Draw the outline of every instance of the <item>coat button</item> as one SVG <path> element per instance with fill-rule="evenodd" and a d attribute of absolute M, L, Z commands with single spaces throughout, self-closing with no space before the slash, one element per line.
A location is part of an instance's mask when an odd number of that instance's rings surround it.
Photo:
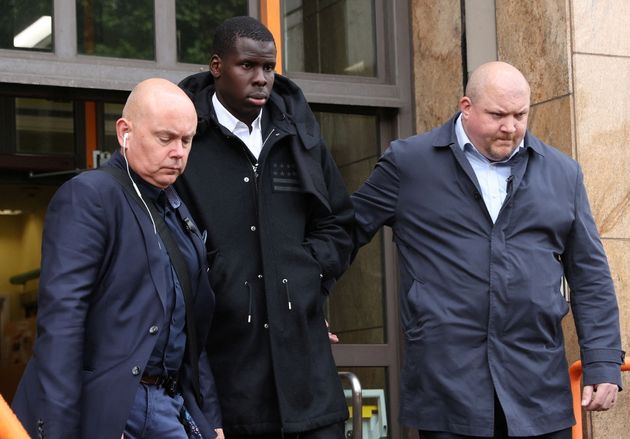
<path fill-rule="evenodd" d="M 266 323 L 263 325 L 265 329 L 268 329 L 269 328 L 269 324 L 267 323 Z"/>
<path fill-rule="evenodd" d="M 323 274 L 321 272 L 319 276 L 321 278 L 323 278 Z"/>
<path fill-rule="evenodd" d="M 256 226 L 251 226 L 250 229 L 252 231 L 256 231 Z"/>
<path fill-rule="evenodd" d="M 138 366 L 134 366 L 131 371 L 132 375 L 136 376 L 140 374 L 140 368 Z"/>
<path fill-rule="evenodd" d="M 158 331 L 158 326 L 154 325 L 149 328 L 149 333 L 152 335 L 156 334 Z"/>
<path fill-rule="evenodd" d="M 247 183 L 248 182 L 250 181 L 249 177 L 246 177 L 242 180 Z"/>
<path fill-rule="evenodd" d="M 262 274 L 258 274 L 257 278 L 258 276 L 258 279 L 262 279 L 263 277 L 263 275 Z"/>

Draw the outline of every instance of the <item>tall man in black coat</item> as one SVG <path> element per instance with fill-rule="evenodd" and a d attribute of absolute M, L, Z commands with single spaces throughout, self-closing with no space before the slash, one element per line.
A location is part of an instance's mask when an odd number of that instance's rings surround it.
<path fill-rule="evenodd" d="M 272 34 L 260 23 L 249 16 L 226 20 L 216 31 L 209 71 L 186 78 L 180 85 L 191 97 L 198 112 L 199 122 L 186 172 L 178 182 L 178 188 L 201 227 L 208 230 L 207 242 L 211 283 L 216 293 L 216 311 L 207 345 L 217 386 L 227 438 L 253 437 L 318 438 L 342 438 L 347 407 L 331 352 L 323 308 L 326 297 L 335 281 L 347 267 L 352 245 L 349 230 L 353 216 L 351 204 L 339 172 L 321 137 L 318 125 L 300 89 L 287 78 L 275 74 L 276 49 Z"/>

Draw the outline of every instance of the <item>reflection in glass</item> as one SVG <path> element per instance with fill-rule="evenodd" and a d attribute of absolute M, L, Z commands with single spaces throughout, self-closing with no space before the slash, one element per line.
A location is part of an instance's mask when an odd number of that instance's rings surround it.
<path fill-rule="evenodd" d="M 49 0 L 26 0 L 18 1 L 0 0 L 0 48 L 11 49 L 24 49 L 31 50 L 52 51 L 52 28 L 53 2 Z"/>
<path fill-rule="evenodd" d="M 77 0 L 77 34 L 78 52 L 82 54 L 151 60 L 155 59 L 154 36 L 154 0 L 136 0 L 132 1 L 120 0 Z"/>
<path fill-rule="evenodd" d="M 362 76 L 376 76 L 376 67 L 375 63 L 376 53 L 374 7 L 374 0 L 284 0 L 283 5 L 284 51 L 286 71 Z"/>
<path fill-rule="evenodd" d="M 21 153 L 48 154 L 57 154 L 70 155 L 74 154 L 74 126 L 73 105 L 71 101 L 64 101 L 29 98 L 15 98 L 16 148 L 16 152 Z"/>
<path fill-rule="evenodd" d="M 337 371 L 346 371 L 355 374 L 361 383 L 362 393 L 362 411 L 363 423 L 363 437 L 374 438 L 387 438 L 391 436 L 388 433 L 389 419 L 388 421 L 389 408 L 389 404 L 387 380 L 387 368 L 383 367 L 339 367 Z M 342 380 L 347 402 L 349 407 L 352 407 L 351 388 L 349 384 Z M 350 418 L 346 421 L 345 426 L 346 434 L 352 427 L 352 412 Z"/>
<path fill-rule="evenodd" d="M 211 53 L 213 38 L 216 27 L 227 18 L 248 14 L 247 0 L 176 0 L 176 17 L 178 61 L 182 62 L 200 64 L 208 64 Z"/>
<path fill-rule="evenodd" d="M 384 270 L 382 237 L 380 231 L 372 241 L 361 249 L 350 268 L 338 281 L 328 303 L 328 319 L 332 331 L 340 337 L 342 343 L 384 343 L 386 338 L 384 326 Z M 349 192 L 355 191 L 369 175 L 380 153 L 378 125 L 378 117 L 374 115 L 348 114 L 325 112 L 314 112 L 320 125 L 322 134 L 341 172 Z"/>
<path fill-rule="evenodd" d="M 116 121 L 121 117 L 124 104 L 120 103 L 103 103 L 103 143 L 100 148 L 101 151 L 114 152 L 120 147 L 116 134 Z"/>

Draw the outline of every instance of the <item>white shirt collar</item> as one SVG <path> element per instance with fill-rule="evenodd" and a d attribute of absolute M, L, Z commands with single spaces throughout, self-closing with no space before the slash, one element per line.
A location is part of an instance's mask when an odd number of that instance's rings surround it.
<path fill-rule="evenodd" d="M 224 107 L 217 97 L 215 92 L 212 97 L 212 103 L 219 123 L 226 128 L 231 132 L 234 133 L 237 128 L 239 128 L 239 124 L 245 126 L 249 130 L 246 124 L 238 119 Z M 261 125 L 262 108 L 260 112 L 252 124 L 252 130 L 260 130 Z"/>
<path fill-rule="evenodd" d="M 477 148 L 469 138 L 465 132 L 462 121 L 462 114 L 460 114 L 456 120 L 455 129 L 456 137 L 460 148 L 465 152 L 465 145 L 470 144 L 475 152 L 476 153 L 487 161 L 490 162 L 483 154 L 481 154 Z M 510 156 L 503 160 L 495 163 L 503 163 L 509 161 L 520 149 L 524 147 L 524 137 L 515 149 Z"/>
<path fill-rule="evenodd" d="M 256 119 L 252 122 L 251 131 L 248 125 L 238 119 L 225 108 L 218 99 L 215 92 L 212 98 L 212 102 L 217 116 L 218 122 L 236 136 L 244 143 L 255 158 L 258 159 L 263 147 L 262 136 L 261 122 L 262 116 L 262 108 Z"/>

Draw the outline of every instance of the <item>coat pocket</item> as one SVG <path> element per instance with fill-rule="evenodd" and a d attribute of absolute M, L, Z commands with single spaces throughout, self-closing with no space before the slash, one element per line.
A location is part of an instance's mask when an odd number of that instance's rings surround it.
<path fill-rule="evenodd" d="M 223 282 L 225 276 L 223 264 L 223 258 L 218 248 L 213 250 L 209 251 L 206 255 L 209 271 L 209 278 L 211 286 L 215 291 L 215 295 L 218 290 L 219 285 Z"/>
<path fill-rule="evenodd" d="M 414 279 L 409 289 L 406 294 L 406 299 L 402 304 L 401 317 L 404 334 L 408 340 L 418 340 L 422 338 L 425 332 L 424 325 L 426 320 L 425 315 L 425 302 L 427 299 L 426 285 L 421 281 Z"/>

